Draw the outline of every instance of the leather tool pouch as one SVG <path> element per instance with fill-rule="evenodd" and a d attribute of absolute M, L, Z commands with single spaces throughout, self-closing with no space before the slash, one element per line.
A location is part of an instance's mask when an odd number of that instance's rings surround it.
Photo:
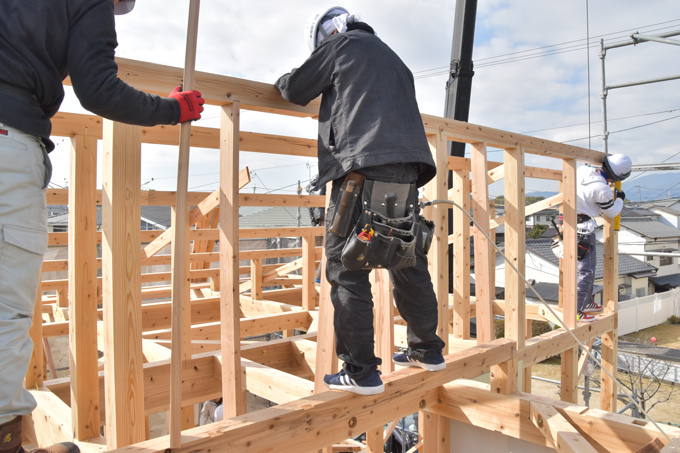
<path fill-rule="evenodd" d="M 388 269 L 393 270 L 405 268 L 416 265 L 415 248 L 420 243 L 425 244 L 427 234 L 423 234 L 420 222 L 416 219 L 414 201 L 417 195 L 415 184 L 397 184 L 366 180 L 362 192 L 362 211 L 359 219 L 351 232 L 341 255 L 341 260 L 344 267 L 349 270 L 374 269 Z"/>

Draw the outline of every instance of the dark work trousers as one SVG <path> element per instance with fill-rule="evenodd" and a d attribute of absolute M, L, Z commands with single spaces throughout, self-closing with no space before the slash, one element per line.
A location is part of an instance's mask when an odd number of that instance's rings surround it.
<path fill-rule="evenodd" d="M 331 299 L 335 310 L 334 319 L 337 356 L 344 361 L 343 369 L 351 378 L 360 379 L 372 373 L 382 361 L 374 355 L 373 301 L 369 279 L 370 270 L 349 271 L 341 264 L 341 254 L 347 239 L 330 233 L 330 220 L 326 224 L 326 276 L 331 285 Z M 400 314 L 407 323 L 407 339 L 410 355 L 417 358 L 442 351 L 444 343 L 436 334 L 438 319 L 438 306 L 427 264 L 427 256 L 418 249 L 415 267 L 389 271 L 392 283 L 395 302 Z M 360 171 L 367 179 L 395 183 L 415 183 L 418 171 L 412 164 L 394 164 L 377 167 L 364 168 Z M 327 219 L 334 219 L 335 203 L 344 178 L 333 181 Z M 354 210 L 350 229 L 358 222 L 361 208 L 359 199 Z"/>
<path fill-rule="evenodd" d="M 577 311 L 582 312 L 587 305 L 593 302 L 593 292 L 597 259 L 595 234 L 594 232 L 587 235 L 589 246 L 588 250 L 582 259 L 577 260 Z"/>

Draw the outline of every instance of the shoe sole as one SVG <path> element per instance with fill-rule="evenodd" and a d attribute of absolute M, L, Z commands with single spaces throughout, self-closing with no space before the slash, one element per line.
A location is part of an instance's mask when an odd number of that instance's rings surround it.
<path fill-rule="evenodd" d="M 591 308 L 593 309 L 586 308 L 582 311 L 585 313 L 588 313 L 599 312 L 603 311 L 603 307 L 598 307 L 600 308 Z"/>
<path fill-rule="evenodd" d="M 401 366 L 412 367 L 418 367 L 431 372 L 444 370 L 446 367 L 445 361 L 440 364 L 428 364 L 420 362 L 402 362 L 393 360 L 393 363 Z"/>
<path fill-rule="evenodd" d="M 581 319 L 577 321 L 579 322 L 593 322 L 597 319 L 593 317 L 594 318 L 588 319 Z"/>
<path fill-rule="evenodd" d="M 353 393 L 361 395 L 372 395 L 379 394 L 384 392 L 384 385 L 373 387 L 353 387 L 342 385 L 330 384 L 324 383 L 325 386 L 330 389 L 344 391 Z"/>

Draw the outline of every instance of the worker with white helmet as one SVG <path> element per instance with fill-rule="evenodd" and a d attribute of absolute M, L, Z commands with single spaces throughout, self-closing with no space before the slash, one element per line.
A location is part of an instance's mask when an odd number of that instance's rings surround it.
<path fill-rule="evenodd" d="M 22 416 L 30 413 L 36 406 L 35 399 L 22 387 L 33 349 L 29 333 L 33 318 L 43 257 L 47 247 L 47 217 L 45 189 L 51 177 L 51 164 L 48 154 L 55 147 L 50 138 L 52 117 L 56 114 L 64 97 L 63 80 L 69 75 L 73 88 L 83 107 L 97 114 L 116 121 L 140 125 L 174 124 L 200 118 L 203 101 L 199 92 L 176 90 L 167 98 L 138 91 L 118 78 L 114 52 L 117 47 L 114 14 L 125 14 L 134 8 L 134 0 L 3 0 L 0 20 L 0 148 L 0 453 L 22 453 Z M 77 446 L 70 444 L 50 447 L 49 451 L 78 451 Z"/>
<path fill-rule="evenodd" d="M 597 225 L 593 217 L 601 215 L 613 218 L 620 214 L 625 197 L 625 193 L 617 189 L 613 191 L 609 184 L 626 179 L 631 174 L 632 162 L 628 156 L 621 154 L 606 155 L 601 167 L 581 166 L 577 172 L 577 233 L 579 237 L 578 244 L 579 249 L 577 267 L 577 317 L 580 322 L 592 322 L 595 318 L 590 314 L 602 311 L 602 305 L 594 302 L 592 293 L 595 279 L 596 260 L 596 251 L 595 230 Z"/>
<path fill-rule="evenodd" d="M 389 269 L 394 289 L 394 299 L 400 314 L 408 323 L 408 350 L 394 355 L 393 362 L 405 366 L 417 366 L 434 372 L 446 367 L 442 354 L 443 342 L 436 334 L 438 319 L 438 305 L 427 266 L 428 226 L 418 212 L 417 189 L 435 176 L 436 169 L 426 137 L 415 95 L 413 75 L 396 54 L 378 38 L 372 28 L 341 7 L 333 7 L 313 15 L 305 26 L 305 40 L 312 54 L 301 66 L 282 76 L 276 83 L 285 100 L 304 106 L 321 94 L 318 141 L 319 174 L 317 188 L 332 180 L 332 190 L 326 216 L 326 276 L 331 285 L 337 356 L 345 362 L 340 373 L 325 376 L 324 381 L 328 387 L 363 394 L 381 393 L 384 389 L 377 366 L 381 363 L 374 353 L 373 304 L 369 279 L 370 268 Z M 398 253 L 387 245 L 390 240 L 399 247 Z"/>

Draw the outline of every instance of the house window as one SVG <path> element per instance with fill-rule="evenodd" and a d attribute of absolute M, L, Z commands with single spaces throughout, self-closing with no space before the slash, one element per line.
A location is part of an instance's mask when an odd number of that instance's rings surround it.
<path fill-rule="evenodd" d="M 665 256 L 661 256 L 660 259 L 660 266 L 672 265 L 674 261 L 674 259 L 673 257 Z"/>
<path fill-rule="evenodd" d="M 541 221 L 541 216 L 536 216 L 536 220 L 537 222 Z"/>

